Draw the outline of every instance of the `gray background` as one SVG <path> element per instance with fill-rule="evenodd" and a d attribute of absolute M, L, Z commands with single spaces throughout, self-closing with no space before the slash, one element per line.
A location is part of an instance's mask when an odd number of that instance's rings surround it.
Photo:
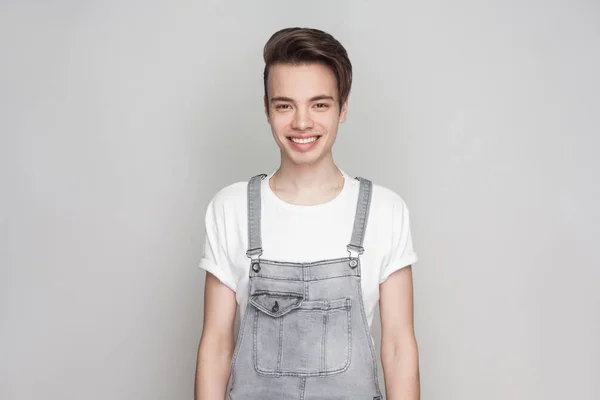
<path fill-rule="evenodd" d="M 600 4 L 596 1 L 403 1 L 384 4 L 362 1 L 242 2 L 202 1 L 65 1 L 1 1 L 0 6 L 0 205 L 0 399 L 180 399 L 192 397 L 196 350 L 201 329 L 204 274 L 196 266 L 202 252 L 204 210 L 213 194 L 222 186 L 277 167 L 278 153 L 262 111 L 262 47 L 272 32 L 286 26 L 311 26 L 332 32 L 346 47 L 356 70 L 347 123 L 343 125 L 334 154 L 339 165 L 351 174 L 365 176 L 403 195 L 411 211 L 415 244 L 421 260 L 415 267 L 416 329 L 421 353 L 422 399 L 600 399 L 600 257 L 597 250 L 600 231 L 598 160 L 600 105 Z"/>

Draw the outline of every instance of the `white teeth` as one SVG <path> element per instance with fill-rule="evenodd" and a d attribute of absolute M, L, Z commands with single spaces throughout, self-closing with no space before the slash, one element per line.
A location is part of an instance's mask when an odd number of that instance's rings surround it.
<path fill-rule="evenodd" d="M 304 144 L 311 143 L 317 140 L 318 137 L 314 136 L 316 137 L 304 138 L 306 139 L 294 138 L 289 138 L 295 143 Z"/>

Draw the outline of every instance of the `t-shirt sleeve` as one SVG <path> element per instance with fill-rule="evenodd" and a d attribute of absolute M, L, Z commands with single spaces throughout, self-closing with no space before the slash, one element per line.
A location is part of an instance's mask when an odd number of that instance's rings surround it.
<path fill-rule="evenodd" d="M 392 238 L 391 247 L 383 267 L 380 273 L 379 283 L 384 282 L 392 273 L 407 266 L 414 264 L 419 260 L 414 250 L 413 245 L 410 224 L 409 210 L 403 200 L 399 198 L 393 203 L 392 212 Z"/>
<path fill-rule="evenodd" d="M 226 250 L 226 245 L 224 213 L 223 207 L 218 205 L 214 198 L 208 206 L 205 217 L 205 237 L 203 254 L 198 266 L 202 269 L 214 275 L 224 284 L 235 292 L 237 288 L 237 283 L 232 262 Z"/>

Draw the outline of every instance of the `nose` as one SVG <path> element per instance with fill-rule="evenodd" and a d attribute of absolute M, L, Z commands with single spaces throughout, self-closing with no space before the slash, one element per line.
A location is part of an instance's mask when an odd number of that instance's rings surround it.
<path fill-rule="evenodd" d="M 311 117 L 309 111 L 298 108 L 294 116 L 292 123 L 292 129 L 303 130 L 309 129 L 313 127 L 313 121 Z"/>

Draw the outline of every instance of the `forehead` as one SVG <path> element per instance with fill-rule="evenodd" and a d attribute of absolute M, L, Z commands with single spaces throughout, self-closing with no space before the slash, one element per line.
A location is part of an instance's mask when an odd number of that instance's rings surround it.
<path fill-rule="evenodd" d="M 310 98 L 319 95 L 328 95 L 337 99 L 337 82 L 334 73 L 328 66 L 318 63 L 312 63 L 310 64 L 276 64 L 270 67 L 267 83 L 269 97 L 283 96 L 299 100 Z"/>

